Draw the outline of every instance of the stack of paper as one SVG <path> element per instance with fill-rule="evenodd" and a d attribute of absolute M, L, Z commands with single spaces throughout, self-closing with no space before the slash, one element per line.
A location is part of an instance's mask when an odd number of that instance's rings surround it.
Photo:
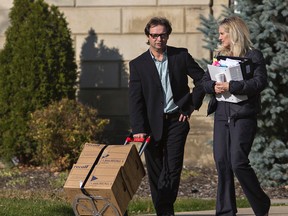
<path fill-rule="evenodd" d="M 218 74 L 224 74 L 225 77 L 224 82 L 228 82 L 232 80 L 239 81 L 243 80 L 243 77 L 240 65 L 239 66 L 239 61 L 230 59 L 225 59 L 227 60 L 220 60 L 219 62 L 221 66 L 208 65 L 208 69 L 211 79 L 215 81 L 219 81 L 216 78 Z M 247 95 L 234 95 L 228 92 L 226 92 L 222 94 L 216 94 L 216 99 L 219 101 L 224 101 L 228 102 L 237 103 L 248 99 Z"/>
<path fill-rule="evenodd" d="M 240 65 L 239 64 L 240 61 L 238 60 L 227 58 L 225 60 L 221 59 L 219 61 L 220 65 L 226 66 L 229 67 Z"/>

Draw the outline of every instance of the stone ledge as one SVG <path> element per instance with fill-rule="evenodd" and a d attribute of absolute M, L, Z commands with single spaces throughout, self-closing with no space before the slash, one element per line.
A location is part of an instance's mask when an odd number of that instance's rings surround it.
<path fill-rule="evenodd" d="M 160 5 L 190 5 L 188 6 L 193 5 L 208 5 L 210 4 L 210 0 L 200 0 L 202 1 L 196 0 L 176 0 L 178 1 L 172 0 L 159 0 L 158 3 Z"/>
<path fill-rule="evenodd" d="M 60 6 L 65 7 L 74 7 L 75 5 L 74 0 L 45 0 L 45 2 L 51 5 L 54 5 L 60 7 Z"/>
<path fill-rule="evenodd" d="M 133 0 L 129 0 L 117 1 L 118 2 L 111 0 L 76 0 L 76 6 L 113 6 L 117 7 L 116 6 L 120 7 L 123 6 L 153 6 L 157 5 L 157 1 L 155 0 L 136 0 L 138 1 Z"/>

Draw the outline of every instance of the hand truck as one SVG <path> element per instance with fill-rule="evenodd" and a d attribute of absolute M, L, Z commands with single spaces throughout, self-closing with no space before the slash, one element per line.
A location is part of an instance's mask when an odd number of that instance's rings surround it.
<path fill-rule="evenodd" d="M 73 202 L 73 209 L 75 216 L 84 216 L 82 215 L 89 216 L 121 216 L 121 214 L 115 206 L 108 199 L 101 196 L 93 196 L 88 193 L 84 190 L 81 189 L 83 193 L 84 194 L 77 194 Z M 142 143 L 138 151 L 140 158 L 143 153 L 148 143 L 150 142 L 151 136 L 147 136 L 143 138 L 133 138 L 132 132 L 126 139 L 124 143 L 124 145 L 126 145 L 132 142 L 141 143 Z"/>

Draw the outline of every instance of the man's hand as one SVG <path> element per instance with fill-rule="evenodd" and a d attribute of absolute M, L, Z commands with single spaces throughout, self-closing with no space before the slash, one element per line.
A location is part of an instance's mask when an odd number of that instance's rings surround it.
<path fill-rule="evenodd" d="M 137 134 L 133 134 L 133 138 L 146 138 L 144 137 L 148 134 L 144 133 L 139 133 Z"/>
<path fill-rule="evenodd" d="M 180 114 L 179 119 L 179 121 L 184 122 L 187 120 L 188 121 L 190 117 L 191 116 Z"/>

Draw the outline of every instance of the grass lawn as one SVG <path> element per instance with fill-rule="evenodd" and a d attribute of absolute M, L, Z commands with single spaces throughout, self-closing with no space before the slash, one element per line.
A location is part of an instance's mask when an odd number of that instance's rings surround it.
<path fill-rule="evenodd" d="M 0 216 L 40 216 L 74 216 L 73 210 L 71 205 L 65 201 L 60 199 L 56 199 L 32 198 L 15 198 L 0 197 Z M 215 200 L 193 199 L 186 199 L 182 198 L 177 200 L 175 207 L 176 212 L 196 211 L 205 210 L 211 210 L 215 208 Z M 133 199 L 130 203 L 128 209 L 129 215 L 133 215 L 142 214 L 142 215 L 154 213 L 154 209 L 151 200 L 145 199 Z M 248 201 L 244 200 L 238 200 L 238 207 L 249 207 Z"/>
<path fill-rule="evenodd" d="M 28 190 L 26 189 L 31 181 L 32 174 L 21 176 L 19 175 L 24 172 L 20 170 L 10 170 L 0 170 L 0 181 L 2 179 L 5 183 L 3 189 L 0 188 L 0 216 L 74 216 L 72 205 L 66 201 L 63 186 L 69 172 L 60 173 L 56 178 L 49 177 L 49 181 L 45 183 L 47 188 L 41 184 Z M 185 198 L 179 197 L 175 204 L 175 212 L 183 212 L 194 211 L 211 210 L 215 209 L 215 200 L 211 199 L 199 199 Z M 154 207 L 150 198 L 138 198 L 134 197 L 130 202 L 128 208 L 129 216 L 136 215 L 146 215 L 155 213 Z M 250 207 L 246 199 L 240 199 L 236 202 L 238 207 Z M 41 172 L 39 176 L 44 175 L 46 172 Z"/>
<path fill-rule="evenodd" d="M 0 215 L 3 216 L 58 216 L 74 216 L 74 214 L 72 208 L 69 203 L 61 202 L 60 201 L 48 200 L 40 199 L 42 200 L 28 198 L 30 199 L 8 198 L 0 198 Z"/>

